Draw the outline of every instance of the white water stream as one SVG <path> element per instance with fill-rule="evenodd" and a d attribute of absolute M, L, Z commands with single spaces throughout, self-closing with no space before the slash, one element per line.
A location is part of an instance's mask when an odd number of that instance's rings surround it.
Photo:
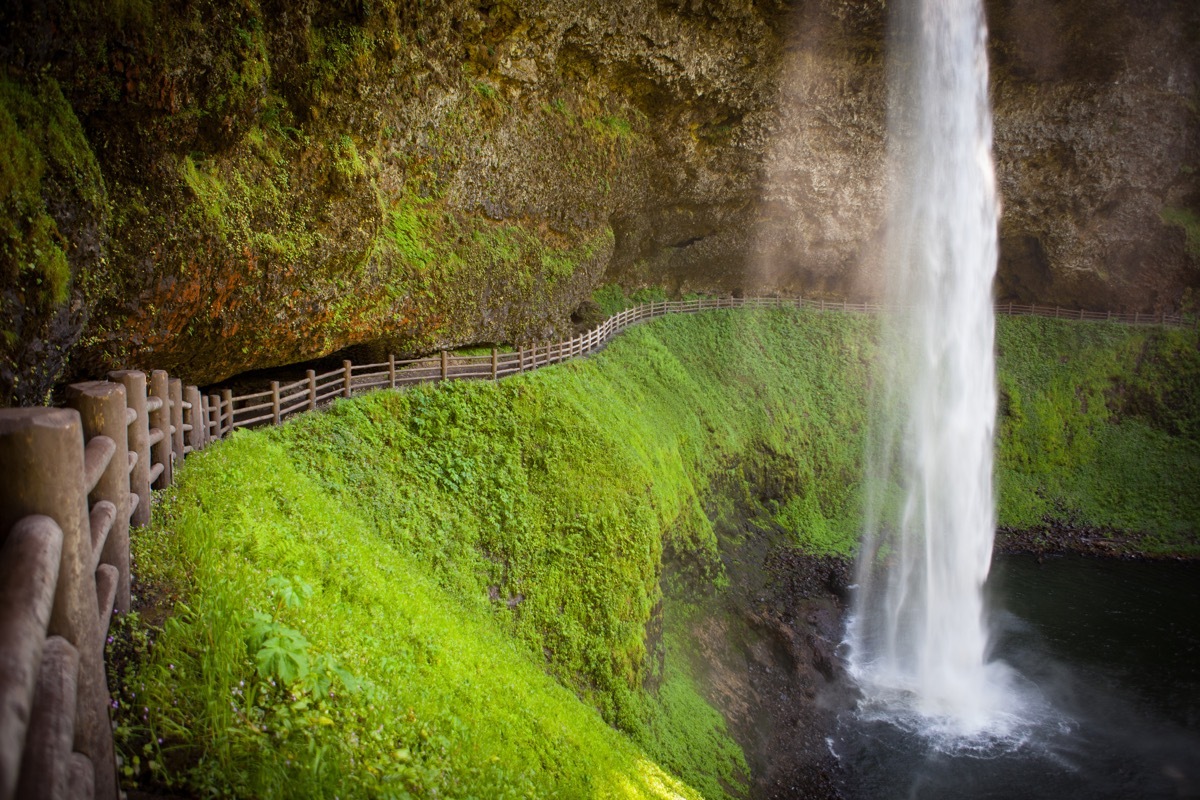
<path fill-rule="evenodd" d="M 988 634 L 981 590 L 989 570 L 995 520 L 992 468 L 996 402 L 992 284 L 996 267 L 998 207 L 993 166 L 985 24 L 980 0 L 913 0 L 897 17 L 889 58 L 892 65 L 888 152 L 893 173 L 887 247 L 891 313 L 885 316 L 863 543 L 859 561 L 855 609 L 848 628 L 851 672 L 864 692 L 863 711 L 912 721 L 915 728 L 966 737 L 999 733 L 1007 714 L 1007 668 L 988 662 Z"/>

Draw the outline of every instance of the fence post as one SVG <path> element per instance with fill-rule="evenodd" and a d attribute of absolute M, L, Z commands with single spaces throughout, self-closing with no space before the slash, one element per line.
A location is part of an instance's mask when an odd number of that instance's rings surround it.
<path fill-rule="evenodd" d="M 73 736 L 73 748 L 90 759 L 94 769 L 96 798 L 115 800 L 118 793 L 108 694 L 103 659 L 103 638 L 100 633 L 94 573 L 88 574 L 92 555 L 89 511 L 84 482 L 84 442 L 80 416 L 74 409 L 40 408 L 0 408 L 0 461 L 12 470 L 0 484 L 0 530 L 5 536 L 18 520 L 38 513 L 52 518 L 62 530 L 62 548 L 54 602 L 47 631 L 49 635 L 60 635 L 77 648 L 81 660 L 78 680 L 79 696 Z"/>
<path fill-rule="evenodd" d="M 127 450 L 136 455 L 130 473 L 130 491 L 139 497 L 131 517 L 130 524 L 136 527 L 146 526 L 150 520 L 150 478 L 151 454 L 149 440 L 149 419 L 147 409 L 146 374 L 138 370 L 111 371 L 108 378 L 124 385 L 126 406 L 135 411 L 135 419 L 128 425 Z"/>
<path fill-rule="evenodd" d="M 393 389 L 396 387 L 396 378 L 395 359 L 394 355 L 389 355 L 388 360 L 389 383 L 389 387 Z"/>
<path fill-rule="evenodd" d="M 210 413 L 208 396 L 201 393 L 198 387 L 197 392 L 199 399 L 199 416 L 195 418 L 195 424 L 200 425 L 200 431 L 199 438 L 201 447 L 207 447 L 210 440 Z"/>
<path fill-rule="evenodd" d="M 172 453 L 173 463 L 181 461 L 184 457 L 183 403 L 182 380 L 177 378 L 169 378 L 168 383 L 168 394 L 170 401 L 170 421 L 172 432 Z"/>
<path fill-rule="evenodd" d="M 221 391 L 221 405 L 223 413 L 224 422 L 222 424 L 222 436 L 233 431 L 235 427 L 234 422 L 234 412 L 232 391 L 228 388 Z"/>
<path fill-rule="evenodd" d="M 130 606 L 129 520 L 131 507 L 128 461 L 128 426 L 126 420 L 126 402 L 124 385 L 105 381 L 97 381 L 70 385 L 67 390 L 67 404 L 79 412 L 85 438 L 90 439 L 95 436 L 107 436 L 115 442 L 116 449 L 108 466 L 90 495 L 93 504 L 105 501 L 112 503 L 116 512 L 100 553 L 88 553 L 94 559 L 99 554 L 99 563 L 108 564 L 118 569 L 118 577 L 115 607 L 119 613 L 128 613 Z M 89 542 L 93 543 L 99 538 L 99 534 L 89 527 Z"/>
<path fill-rule="evenodd" d="M 347 398 L 351 397 L 352 391 L 352 362 L 349 360 L 343 360 L 344 380 L 343 396 Z"/>
<path fill-rule="evenodd" d="M 222 424 L 222 416 L 220 395 L 216 394 L 212 394 L 208 396 L 208 405 L 209 417 L 206 423 L 210 425 L 210 433 L 209 441 L 223 439 Z"/>
<path fill-rule="evenodd" d="M 493 346 L 491 355 L 492 357 L 491 366 L 492 364 L 492 380 L 498 380 L 498 348 Z"/>
<path fill-rule="evenodd" d="M 280 403 L 279 381 L 271 381 L 272 402 L 273 424 L 278 426 L 281 422 Z"/>
<path fill-rule="evenodd" d="M 161 437 L 151 447 L 153 465 L 162 465 L 161 473 L 154 483 L 154 489 L 164 489 L 172 483 L 172 440 L 170 399 L 167 373 L 163 370 L 153 370 L 150 377 L 150 395 L 160 400 L 158 408 L 150 412 L 151 438 L 159 436 L 153 429 L 161 430 Z"/>
<path fill-rule="evenodd" d="M 443 349 L 440 353 L 440 376 L 442 381 L 446 381 L 448 374 L 448 356 L 447 351 Z"/>
<path fill-rule="evenodd" d="M 185 399 L 189 406 L 189 421 L 190 429 L 187 433 L 186 443 L 192 453 L 205 447 L 204 435 L 204 427 L 202 423 L 203 415 L 203 404 L 199 390 L 196 386 L 189 385 L 184 389 Z"/>

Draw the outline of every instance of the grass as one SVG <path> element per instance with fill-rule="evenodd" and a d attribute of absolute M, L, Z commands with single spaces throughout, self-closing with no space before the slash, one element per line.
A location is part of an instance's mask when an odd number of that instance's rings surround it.
<path fill-rule="evenodd" d="M 149 528 L 133 540 L 138 577 L 147 587 L 170 587 L 184 598 L 160 630 L 141 627 L 142 652 L 119 682 L 119 739 L 128 780 L 208 795 L 270 797 L 734 797 L 744 794 L 745 760 L 694 679 L 688 653 L 689 607 L 662 595 L 665 562 L 690 587 L 711 591 L 727 584 L 709 510 L 736 495 L 791 531 L 797 548 L 846 556 L 855 550 L 874 320 L 862 316 L 781 310 L 670 316 L 633 329 L 592 357 L 497 382 L 454 383 L 370 394 L 276 428 L 240 432 L 185 462 Z M 1158 548 L 1186 548 L 1200 526 L 1197 501 L 1188 496 L 1199 478 L 1196 333 L 1024 319 L 1003 319 L 999 325 L 1003 411 L 998 461 L 1002 523 L 1037 523 L 1045 513 L 1071 513 L 1095 523 L 1159 530 Z M 661 640 L 646 635 L 657 619 L 664 623 Z"/>

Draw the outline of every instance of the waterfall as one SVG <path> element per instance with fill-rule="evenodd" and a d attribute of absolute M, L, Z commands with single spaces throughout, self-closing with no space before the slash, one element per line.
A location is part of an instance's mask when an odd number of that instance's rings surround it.
<path fill-rule="evenodd" d="M 982 587 L 989 571 L 995 520 L 992 468 L 996 404 L 992 284 L 996 267 L 998 207 L 993 166 L 985 24 L 980 0 L 913 0 L 893 16 L 890 68 L 889 159 L 892 191 L 886 238 L 890 312 L 884 317 L 868 475 L 863 540 L 859 559 L 855 605 L 848 629 L 850 670 L 864 693 L 863 706 L 922 720 L 923 727 L 969 734 L 991 726 L 1004 703 L 1004 666 L 987 662 L 988 642 Z"/>

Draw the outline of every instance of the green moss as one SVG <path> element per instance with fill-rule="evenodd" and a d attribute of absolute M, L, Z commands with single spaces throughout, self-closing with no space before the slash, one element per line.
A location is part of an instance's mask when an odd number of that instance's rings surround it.
<path fill-rule="evenodd" d="M 348 696 L 320 712 L 367 744 L 358 761 L 388 775 L 392 750 L 404 746 L 415 760 L 413 717 L 447 743 L 421 755 L 443 793 L 495 796 L 532 785 L 534 795 L 601 796 L 613 763 L 629 797 L 648 794 L 636 775 L 664 767 L 710 798 L 737 792 L 746 766 L 719 717 L 701 698 L 685 655 L 687 609 L 669 613 L 656 691 L 645 690 L 646 675 L 659 658 L 646 651 L 645 630 L 661 594 L 664 551 L 686 564 L 685 578 L 705 588 L 724 584 L 716 536 L 704 509 L 717 480 L 745 485 L 771 483 L 763 513 L 836 457 L 818 453 L 844 414 L 861 413 L 862 404 L 838 399 L 834 386 L 862 387 L 866 366 L 850 341 L 864 337 L 870 323 L 864 318 L 784 312 L 726 313 L 664 319 L 631 331 L 595 357 L 498 383 L 461 383 L 377 393 L 268 431 L 237 436 L 187 464 L 159 533 L 138 544 L 140 563 L 161 562 L 148 576 L 188 584 L 187 603 L 197 617 L 159 636 L 164 645 L 141 674 L 152 683 L 161 664 L 187 662 L 187 695 L 158 683 L 155 700 L 164 704 L 147 735 L 189 729 L 192 761 L 214 765 L 205 777 L 230 794 L 261 786 L 278 779 L 281 793 L 310 794 L 311 771 L 289 776 L 281 764 L 309 747 L 302 733 L 242 739 L 240 718 L 216 707 L 239 681 L 261 685 L 237 622 L 213 629 L 236 640 L 214 649 L 198 645 L 212 614 L 267 613 L 308 642 L 307 658 L 324 653 L 381 693 L 368 703 Z M 312 727 L 303 725 L 345 786 L 375 780 Z M 268 580 L 296 576 L 315 590 L 299 611 L 272 606 Z M 581 700 L 550 710 L 543 668 Z M 605 729 L 592 707 L 624 737 L 600 741 L 587 731 Z M 155 552 L 157 538 L 180 541 L 181 557 Z M 502 780 L 489 775 L 492 754 L 514 769 Z M 388 749 L 374 750 L 365 734 L 382 726 Z M 182 778 L 199 789 L 196 773 Z"/>
<path fill-rule="evenodd" d="M 351 182 L 364 177 L 367 173 L 367 169 L 354 142 L 350 136 L 344 134 L 337 137 L 332 143 L 330 147 L 332 163 L 335 171 L 342 179 Z"/>
<path fill-rule="evenodd" d="M 1200 213 L 1193 209 L 1178 207 L 1165 207 L 1160 212 L 1160 218 L 1164 224 L 1171 225 L 1178 227 L 1184 232 L 1187 250 L 1192 259 L 1200 261 Z"/>
<path fill-rule="evenodd" d="M 1097 323 L 1071 323 L 1053 320 L 1001 318 L 998 325 L 1001 403 L 997 465 L 1000 524 L 1018 527 L 1037 526 L 1045 516 L 1155 535 L 1151 548 L 1168 552 L 1200 552 L 1200 501 L 1192 489 L 1200 480 L 1200 337 L 1195 330 L 1143 328 Z"/>
<path fill-rule="evenodd" d="M 66 303 L 74 277 L 66 255 L 69 245 L 44 200 L 45 193 L 64 191 L 75 194 L 98 219 L 102 219 L 107 206 L 105 185 L 90 146 L 74 113 L 55 81 L 46 78 L 35 87 L 24 86 L 6 78 L 0 80 L 0 258 L 6 281 L 27 291 L 26 304 L 34 309 L 49 309 Z"/>
<path fill-rule="evenodd" d="M 632 124 L 624 118 L 616 116 L 602 116 L 597 118 L 585 120 L 584 126 L 591 134 L 601 139 L 615 139 L 621 141 L 627 141 L 633 139 L 635 135 Z"/>

